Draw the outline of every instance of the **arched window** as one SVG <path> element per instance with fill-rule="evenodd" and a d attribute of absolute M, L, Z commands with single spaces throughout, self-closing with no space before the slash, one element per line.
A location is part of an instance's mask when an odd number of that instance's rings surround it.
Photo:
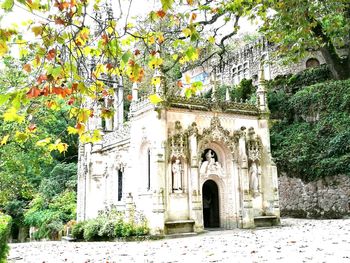
<path fill-rule="evenodd" d="M 122 197 L 123 185 L 123 174 L 122 169 L 118 169 L 118 201 L 121 201 Z"/>
<path fill-rule="evenodd" d="M 151 164 L 151 156 L 150 149 L 148 149 L 147 152 L 147 190 L 150 190 L 151 186 L 151 168 L 150 170 Z"/>
<path fill-rule="evenodd" d="M 306 63 L 306 68 L 309 68 L 318 67 L 320 64 L 319 60 L 315 58 L 311 58 L 307 60 Z"/>

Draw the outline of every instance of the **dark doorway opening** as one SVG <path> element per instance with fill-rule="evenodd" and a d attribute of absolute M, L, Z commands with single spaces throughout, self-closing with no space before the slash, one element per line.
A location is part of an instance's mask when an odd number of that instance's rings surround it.
<path fill-rule="evenodd" d="M 203 185 L 202 191 L 203 205 L 203 211 L 204 227 L 209 228 L 220 227 L 219 210 L 219 196 L 218 187 L 216 183 L 212 180 L 207 180 Z"/>

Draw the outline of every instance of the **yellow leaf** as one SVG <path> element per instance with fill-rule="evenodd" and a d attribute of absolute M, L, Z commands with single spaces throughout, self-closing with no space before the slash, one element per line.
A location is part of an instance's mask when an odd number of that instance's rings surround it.
<path fill-rule="evenodd" d="M 0 145 L 5 145 L 7 143 L 9 136 L 10 135 L 5 135 L 2 139 L 0 143 Z"/>
<path fill-rule="evenodd" d="M 28 138 L 29 137 L 27 133 L 23 133 L 23 132 L 16 131 L 15 138 L 16 141 L 19 142 L 25 142 Z"/>
<path fill-rule="evenodd" d="M 161 80 L 160 77 L 153 77 L 152 79 L 152 83 L 151 81 L 152 85 L 156 86 L 160 84 Z"/>
<path fill-rule="evenodd" d="M 156 104 L 161 102 L 164 100 L 160 97 L 158 96 L 160 95 L 154 94 L 153 94 L 149 96 L 149 99 L 152 104 Z"/>
<path fill-rule="evenodd" d="M 10 121 L 8 122 L 15 121 L 20 123 L 24 121 L 24 116 L 19 115 L 18 116 L 17 111 L 15 107 L 13 107 L 9 108 L 4 114 L 3 113 L 4 121 Z"/>
<path fill-rule="evenodd" d="M 186 84 L 190 84 L 191 82 L 191 76 L 187 74 L 185 76 L 185 80 Z"/>
<path fill-rule="evenodd" d="M 58 143 L 56 147 L 56 148 L 60 153 L 65 152 L 66 152 L 68 148 L 68 144 L 64 143 Z"/>
<path fill-rule="evenodd" d="M 176 54 L 175 54 L 172 56 L 173 60 L 177 60 L 178 59 L 178 55 Z"/>
<path fill-rule="evenodd" d="M 216 43 L 215 42 L 215 38 L 212 36 L 211 35 L 208 39 L 208 41 L 212 44 Z"/>
<path fill-rule="evenodd" d="M 32 26 L 32 31 L 36 37 L 37 36 L 38 36 L 42 34 L 43 30 L 42 26 L 35 26 L 33 28 Z"/>
<path fill-rule="evenodd" d="M 79 131 L 75 128 L 70 126 L 67 128 L 68 134 L 77 134 L 78 132 Z"/>
<path fill-rule="evenodd" d="M 2 56 L 8 52 L 8 47 L 6 42 L 2 40 L 0 40 L 0 56 Z"/>
<path fill-rule="evenodd" d="M 182 31 L 186 38 L 187 37 L 191 35 L 191 30 L 188 28 L 184 28 Z"/>

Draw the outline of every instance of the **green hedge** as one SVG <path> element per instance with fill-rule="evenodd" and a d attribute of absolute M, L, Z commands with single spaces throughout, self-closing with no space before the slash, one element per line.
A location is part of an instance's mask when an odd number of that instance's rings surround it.
<path fill-rule="evenodd" d="M 8 237 L 10 232 L 11 224 L 11 217 L 6 215 L 0 214 L 0 263 L 8 262 L 7 261 L 7 257 L 9 249 L 7 242 Z"/>

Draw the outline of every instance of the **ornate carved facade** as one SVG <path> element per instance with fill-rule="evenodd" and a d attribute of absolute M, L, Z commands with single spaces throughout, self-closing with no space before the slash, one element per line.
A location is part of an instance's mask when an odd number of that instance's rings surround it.
<path fill-rule="evenodd" d="M 259 105 L 234 102 L 221 102 L 197 99 L 171 98 L 156 106 L 151 104 L 147 99 L 133 99 L 129 123 L 117 126 L 113 131 L 106 132 L 102 141 L 93 145 L 89 144 L 82 145 L 79 152 L 78 213 L 78 220 L 84 220 L 96 216 L 99 210 L 112 205 L 125 210 L 126 199 L 133 200 L 135 207 L 145 215 L 153 234 L 163 234 L 181 232 L 202 231 L 204 227 L 243 228 L 252 228 L 267 222 L 272 225 L 279 223 L 279 210 L 277 184 L 277 172 L 270 153 L 270 147 L 268 123 L 268 110 L 265 101 L 266 92 L 261 81 L 259 89 Z"/>

